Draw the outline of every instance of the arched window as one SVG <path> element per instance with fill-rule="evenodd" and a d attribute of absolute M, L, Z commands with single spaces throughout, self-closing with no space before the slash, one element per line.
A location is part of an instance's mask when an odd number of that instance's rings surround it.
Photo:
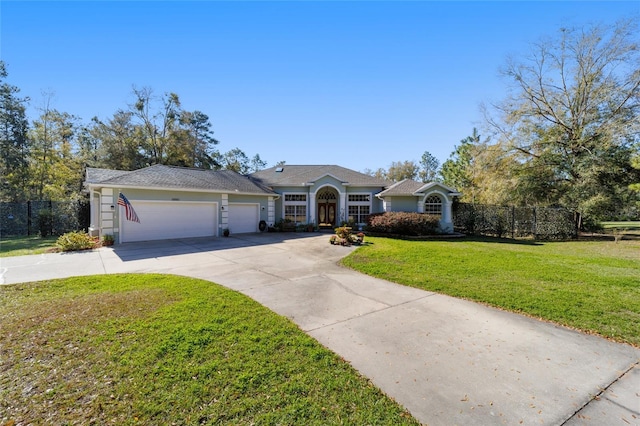
<path fill-rule="evenodd" d="M 424 208 L 424 213 L 434 215 L 440 216 L 442 213 L 442 202 L 441 198 L 437 195 L 430 195 L 425 199 Z"/>
<path fill-rule="evenodd" d="M 329 188 L 324 188 L 318 193 L 317 198 L 320 200 L 337 200 L 337 196 L 334 190 L 333 190 Z"/>

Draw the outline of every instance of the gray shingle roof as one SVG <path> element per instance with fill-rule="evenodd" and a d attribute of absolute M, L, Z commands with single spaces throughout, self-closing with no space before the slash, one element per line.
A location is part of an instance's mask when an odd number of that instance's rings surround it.
<path fill-rule="evenodd" d="M 254 194 L 277 195 L 269 188 L 254 180 L 230 170 L 209 170 L 159 165 L 155 165 L 146 168 L 127 172 L 102 169 L 88 168 L 86 183 L 114 186 L 152 188 L 164 188 L 198 190 L 221 192 L 234 192 Z"/>
<path fill-rule="evenodd" d="M 131 171 L 124 171 L 107 169 L 97 168 L 86 168 L 86 183 L 95 183 L 110 179 L 116 177 L 129 173 Z"/>
<path fill-rule="evenodd" d="M 399 196 L 416 195 L 416 192 L 422 188 L 429 189 L 432 187 L 436 187 L 441 188 L 453 195 L 460 195 L 455 190 L 443 184 L 435 182 L 427 183 L 417 181 L 409 179 L 405 179 L 392 185 L 377 195 L 382 196 Z"/>
<path fill-rule="evenodd" d="M 281 166 L 276 166 L 250 174 L 251 178 L 261 182 L 265 185 L 270 187 L 279 186 L 298 186 L 303 184 L 312 183 L 321 178 L 327 175 L 331 175 L 343 182 L 353 186 L 364 186 L 385 187 L 391 184 L 391 182 L 379 179 L 366 174 L 362 173 L 336 165 L 285 165 Z"/>
<path fill-rule="evenodd" d="M 385 196 L 411 195 L 426 184 L 419 182 L 412 180 L 406 179 L 401 181 L 394 184 L 385 190 L 378 195 Z"/>

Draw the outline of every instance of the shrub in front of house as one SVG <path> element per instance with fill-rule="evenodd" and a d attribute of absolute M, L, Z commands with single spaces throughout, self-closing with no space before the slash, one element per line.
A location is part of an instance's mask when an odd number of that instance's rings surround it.
<path fill-rule="evenodd" d="M 418 213 L 404 212 L 387 212 L 383 213 L 373 214 L 368 217 L 366 230 L 373 233 L 409 236 L 417 236 L 434 235 L 439 233 L 439 216 Z"/>
<path fill-rule="evenodd" d="M 75 231 L 64 234 L 58 238 L 56 244 L 62 252 L 71 251 L 90 249 L 94 248 L 96 245 L 96 240 L 88 234 L 84 232 L 80 231 Z"/>
<path fill-rule="evenodd" d="M 349 246 L 353 244 L 359 245 L 363 244 L 364 240 L 364 233 L 352 234 L 352 228 L 347 226 L 342 226 L 334 229 L 335 231 L 335 235 L 332 235 L 329 240 L 331 244 L 336 245 Z"/>

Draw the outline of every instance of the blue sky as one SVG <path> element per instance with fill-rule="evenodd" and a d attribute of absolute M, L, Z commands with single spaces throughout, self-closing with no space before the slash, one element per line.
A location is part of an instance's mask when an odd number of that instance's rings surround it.
<path fill-rule="evenodd" d="M 387 168 L 392 161 L 418 160 L 426 150 L 443 162 L 475 126 L 482 128 L 479 104 L 500 100 L 506 95 L 507 82 L 498 74 L 508 55 L 526 55 L 531 43 L 557 32 L 561 26 L 582 26 L 592 23 L 612 23 L 621 18 L 640 15 L 640 2 L 271 2 L 163 1 L 61 2 L 5 1 L 0 2 L 0 58 L 7 64 L 10 83 L 19 87 L 22 95 L 30 97 L 29 118 L 35 119 L 44 101 L 43 92 L 54 93 L 51 106 L 89 122 L 94 115 L 104 120 L 132 102 L 131 86 L 152 88 L 155 94 L 177 92 L 186 110 L 200 110 L 209 116 L 222 152 L 238 147 L 251 157 L 257 153 L 271 166 L 282 159 L 289 164 L 339 164 L 357 170 Z"/>

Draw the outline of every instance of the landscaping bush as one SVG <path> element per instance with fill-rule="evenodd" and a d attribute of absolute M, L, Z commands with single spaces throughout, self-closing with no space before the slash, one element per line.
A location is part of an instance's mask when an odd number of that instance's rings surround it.
<path fill-rule="evenodd" d="M 360 245 L 364 242 L 364 233 L 352 234 L 352 228 L 347 226 L 343 226 L 335 228 L 335 233 L 337 234 L 330 237 L 330 243 L 334 245 L 338 245 L 349 246 L 353 244 Z"/>
<path fill-rule="evenodd" d="M 56 244 L 60 249 L 62 251 L 70 251 L 90 249 L 94 248 L 96 246 L 96 242 L 93 237 L 84 232 L 80 231 L 76 231 L 67 233 L 59 237 Z"/>
<path fill-rule="evenodd" d="M 399 212 L 387 212 L 383 213 L 369 215 L 366 229 L 370 232 L 385 234 L 390 234 L 412 236 L 434 235 L 439 233 L 439 222 L 440 218 L 438 216 L 419 213 Z"/>
<path fill-rule="evenodd" d="M 105 246 L 112 246 L 114 243 L 114 236 L 109 234 L 104 234 L 102 240 L 102 245 Z"/>

